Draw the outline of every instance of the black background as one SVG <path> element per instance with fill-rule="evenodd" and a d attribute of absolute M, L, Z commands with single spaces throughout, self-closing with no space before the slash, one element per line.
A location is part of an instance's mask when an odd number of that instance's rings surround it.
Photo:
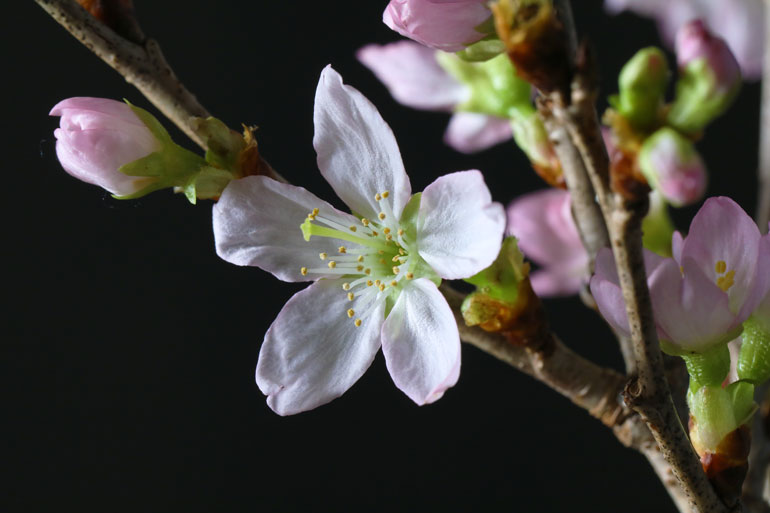
<path fill-rule="evenodd" d="M 393 386 L 380 356 L 361 380 L 341 398 L 314 411 L 283 419 L 269 411 L 252 378 L 262 336 L 282 305 L 301 285 L 283 284 L 260 270 L 229 265 L 214 254 L 209 201 L 193 207 L 165 190 L 133 202 L 122 202 L 63 173 L 55 157 L 52 131 L 58 123 L 46 113 L 59 100 L 76 95 L 122 98 L 151 109 L 142 96 L 65 32 L 32 2 L 13 2 L 0 19 L 4 96 L 2 112 L 3 266 L 4 325 L 0 363 L 3 401 L 1 465 L 7 476 L 0 481 L 0 511 L 32 511 L 574 511 L 641 512 L 674 511 L 665 492 L 641 456 L 619 445 L 609 430 L 551 390 L 471 347 L 464 347 L 461 381 L 434 405 L 418 408 Z M 542 186 L 517 148 L 507 143 L 479 155 L 462 156 L 441 144 L 446 114 L 417 112 L 396 104 L 373 76 L 354 59 L 354 50 L 365 44 L 399 39 L 379 21 L 386 0 L 334 2 L 137 2 L 138 14 L 146 33 L 158 39 L 179 76 L 213 114 L 231 125 L 259 124 L 258 140 L 265 157 L 290 180 L 330 200 L 334 196 L 317 171 L 312 143 L 312 105 L 318 74 L 328 62 L 375 103 L 396 134 L 415 192 L 448 171 L 481 168 L 496 200 L 503 202 Z M 710 129 L 700 147 L 712 171 L 709 193 L 731 195 L 753 214 L 759 87 L 748 83 L 733 109 Z M 598 1 L 575 2 L 579 30 L 596 42 L 603 73 L 603 96 L 615 91 L 613 76 L 638 47 L 660 43 L 652 22 L 631 16 L 606 17 Z M 604 365 L 620 366 L 619 352 L 601 321 L 573 298 L 547 301 L 549 319 L 569 346 Z M 684 229 L 694 209 L 676 213 Z M 177 142 L 195 148 L 173 128 Z"/>

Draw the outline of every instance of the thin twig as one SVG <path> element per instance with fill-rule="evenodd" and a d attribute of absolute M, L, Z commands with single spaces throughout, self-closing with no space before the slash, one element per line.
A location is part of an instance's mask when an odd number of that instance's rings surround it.
<path fill-rule="evenodd" d="M 765 16 L 765 39 L 764 43 L 765 49 L 763 66 L 761 118 L 758 181 L 759 190 L 756 217 L 757 224 L 763 233 L 767 233 L 770 216 L 770 6 L 766 6 L 764 10 Z"/>

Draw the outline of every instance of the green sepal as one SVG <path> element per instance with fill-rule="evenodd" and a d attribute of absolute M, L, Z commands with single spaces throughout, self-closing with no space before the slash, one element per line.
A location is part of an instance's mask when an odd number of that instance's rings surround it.
<path fill-rule="evenodd" d="M 190 202 L 192 204 L 196 204 L 196 199 L 217 199 L 227 185 L 233 178 L 232 173 L 212 166 L 202 166 L 197 173 L 190 177 L 190 181 L 182 187 L 182 191 Z"/>
<path fill-rule="evenodd" d="M 743 323 L 742 343 L 737 364 L 737 372 L 739 378 L 758 385 L 770 378 L 770 331 L 760 322 L 753 316 Z"/>
<path fill-rule="evenodd" d="M 205 158 L 208 163 L 216 167 L 233 170 L 237 167 L 240 154 L 246 145 L 243 135 L 231 129 L 219 119 L 212 117 L 207 118 L 195 118 L 193 121 L 195 131 L 203 137 L 206 142 L 207 148 Z"/>
<path fill-rule="evenodd" d="M 714 452 L 726 435 L 727 435 L 739 426 L 736 417 L 731 393 L 719 385 L 705 386 L 695 389 L 691 388 L 688 392 L 687 399 L 690 412 L 694 419 L 694 428 L 695 432 L 691 432 L 694 445 L 701 450 L 705 449 Z"/>
<path fill-rule="evenodd" d="M 466 85 L 470 91 L 469 99 L 457 106 L 457 110 L 482 113 L 503 118 L 511 117 L 512 111 L 530 103 L 531 85 L 516 76 L 513 65 L 507 55 L 502 54 L 487 61 L 478 63 L 467 62 L 452 54 L 439 52 L 436 57 L 439 64 L 446 71 L 460 82 Z"/>
<path fill-rule="evenodd" d="M 645 248 L 663 257 L 672 257 L 672 238 L 675 228 L 668 211 L 668 205 L 657 190 L 653 190 L 650 194 L 649 210 L 642 222 L 643 237 L 642 241 Z"/>
<path fill-rule="evenodd" d="M 455 53 L 458 57 L 467 62 L 484 62 L 496 57 L 505 51 L 505 44 L 499 39 L 495 37 L 493 38 L 487 38 L 477 42 L 469 46 L 463 50 Z"/>
<path fill-rule="evenodd" d="M 714 386 L 721 385 L 730 370 L 730 355 L 727 344 L 721 344 L 713 348 L 702 353 L 694 353 L 681 355 L 685 362 L 690 379 L 690 383 L 691 387 L 699 388 L 702 386 Z"/>
<path fill-rule="evenodd" d="M 518 247 L 516 238 L 511 236 L 505 238 L 502 244 L 500 252 L 495 261 L 487 268 L 473 276 L 463 280 L 476 286 L 479 292 L 494 299 L 510 304 L 514 304 L 518 301 L 521 282 L 528 277 L 529 269 L 529 264 L 524 262 L 524 257 Z"/>
<path fill-rule="evenodd" d="M 655 124 L 659 117 L 670 72 L 665 54 L 658 47 L 649 47 L 639 50 L 623 67 L 619 76 L 619 94 L 610 98 L 610 103 L 634 128 L 645 129 Z"/>
<path fill-rule="evenodd" d="M 687 134 L 696 134 L 702 131 L 708 124 L 727 110 L 739 92 L 741 84 L 740 75 L 736 78 L 735 82 L 726 89 L 718 85 L 716 75 L 709 65 L 706 58 L 692 60 L 682 71 L 676 85 L 676 96 L 669 112 L 667 120 L 670 125 Z"/>
<path fill-rule="evenodd" d="M 129 101 L 124 99 L 124 101 L 132 110 L 137 117 L 141 120 L 157 140 L 158 139 L 163 145 L 170 144 L 174 144 L 168 132 L 158 120 L 150 113 L 144 109 L 133 105 Z"/>
<path fill-rule="evenodd" d="M 751 383 L 743 380 L 739 380 L 727 385 L 726 390 L 730 395 L 733 406 L 735 420 L 738 426 L 742 425 L 748 422 L 756 411 L 758 407 L 754 400 L 755 385 Z"/>

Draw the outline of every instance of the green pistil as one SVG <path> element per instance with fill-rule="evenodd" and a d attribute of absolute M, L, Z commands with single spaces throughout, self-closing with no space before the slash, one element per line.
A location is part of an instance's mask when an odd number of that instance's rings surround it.
<path fill-rule="evenodd" d="M 305 240 L 309 241 L 311 236 L 316 236 L 333 238 L 343 240 L 378 250 L 392 251 L 393 247 L 391 244 L 380 241 L 374 238 L 366 238 L 356 236 L 351 233 L 313 224 L 310 219 L 306 219 L 300 226 Z"/>

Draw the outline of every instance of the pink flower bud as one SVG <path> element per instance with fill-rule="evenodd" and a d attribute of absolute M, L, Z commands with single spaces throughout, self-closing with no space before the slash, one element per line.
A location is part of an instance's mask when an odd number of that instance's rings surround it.
<path fill-rule="evenodd" d="M 707 184 L 707 172 L 704 164 L 691 142 L 672 129 L 667 127 L 659 130 L 645 141 L 639 154 L 639 165 L 650 186 L 658 190 L 668 202 L 677 207 L 691 204 L 697 202 L 704 196 Z"/>
<path fill-rule="evenodd" d="M 142 158 L 160 149 L 161 144 L 127 104 L 109 99 L 82 97 L 76 97 L 60 101 L 49 113 L 53 116 L 61 116 L 59 128 L 55 130 L 57 156 L 65 171 L 83 181 L 100 186 L 118 197 L 134 194 L 153 182 L 156 178 L 129 176 L 118 171 L 121 166 Z"/>
<path fill-rule="evenodd" d="M 712 71 L 716 80 L 716 86 L 720 89 L 726 91 L 732 89 L 741 79 L 740 67 L 729 47 L 723 39 L 710 33 L 701 20 L 692 20 L 681 27 L 677 32 L 675 45 L 678 65 L 682 69 L 692 62 L 701 59 L 705 59 L 707 67 Z"/>
<path fill-rule="evenodd" d="M 484 38 L 487 34 L 479 30 L 480 26 L 490 19 L 491 13 L 484 0 L 391 0 L 383 13 L 383 21 L 389 28 L 426 46 L 449 52 L 461 51 L 467 46 Z"/>

